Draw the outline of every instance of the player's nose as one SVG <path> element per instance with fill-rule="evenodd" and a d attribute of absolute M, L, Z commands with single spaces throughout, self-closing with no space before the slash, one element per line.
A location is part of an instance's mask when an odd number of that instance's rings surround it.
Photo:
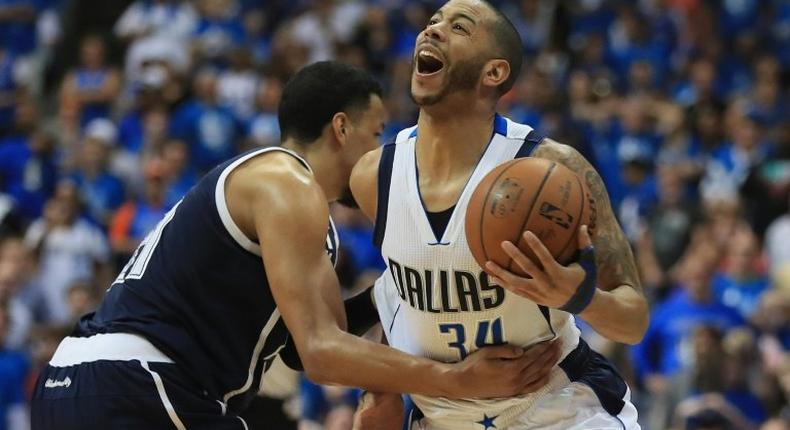
<path fill-rule="evenodd" d="M 429 24 L 424 31 L 424 37 L 427 39 L 432 39 L 436 41 L 445 42 L 445 34 L 442 28 L 442 22 L 440 21 L 433 24 Z"/>

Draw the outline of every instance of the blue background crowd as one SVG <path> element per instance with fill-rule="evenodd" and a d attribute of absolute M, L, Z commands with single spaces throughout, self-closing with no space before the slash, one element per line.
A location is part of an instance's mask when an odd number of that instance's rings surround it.
<path fill-rule="evenodd" d="M 631 348 L 609 343 L 581 324 L 586 339 L 615 361 L 628 380 L 645 429 L 790 429 L 790 131 L 788 90 L 790 58 L 790 0 L 492 0 L 521 31 L 527 67 L 514 89 L 501 100 L 500 111 L 582 151 L 603 176 L 618 216 L 635 251 L 651 310 L 651 324 L 643 343 Z M 416 120 L 416 110 L 408 95 L 413 42 L 439 3 L 414 0 L 193 0 L 0 0 L 0 430 L 27 429 L 27 399 L 38 371 L 78 316 L 93 309 L 120 266 L 162 215 L 212 166 L 248 148 L 278 144 L 277 105 L 284 82 L 300 67 L 316 60 L 337 59 L 369 69 L 383 84 L 390 117 L 385 140 Z M 344 389 L 320 387 L 284 370 L 271 378 L 262 428 L 349 429 L 356 395 Z M 384 267 L 371 243 L 371 226 L 357 211 L 333 208 L 344 249 L 338 273 L 347 293 L 370 283 Z"/>

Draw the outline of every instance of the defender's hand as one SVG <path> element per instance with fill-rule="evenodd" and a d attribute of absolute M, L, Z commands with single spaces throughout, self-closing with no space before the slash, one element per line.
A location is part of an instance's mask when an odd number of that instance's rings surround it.
<path fill-rule="evenodd" d="M 493 346 L 482 348 L 471 354 L 464 360 L 453 365 L 448 380 L 453 397 L 462 398 L 486 398 L 509 397 L 520 394 L 533 392 L 542 387 L 548 382 L 551 370 L 561 355 L 561 343 L 555 340 L 541 343 L 526 349 L 509 345 Z"/>
<path fill-rule="evenodd" d="M 542 270 L 534 263 L 512 243 L 508 241 L 502 242 L 502 248 L 513 260 L 531 279 L 514 274 L 491 261 L 486 263 L 486 271 L 491 275 L 494 282 L 512 292 L 542 305 L 557 309 L 566 306 L 588 276 L 588 271 L 577 262 L 564 266 L 556 261 L 540 240 L 531 232 L 527 231 L 522 235 L 525 241 L 533 251 L 542 265 Z M 578 236 L 578 246 L 581 251 L 591 256 L 592 245 L 587 226 L 583 225 L 580 229 Z"/>
<path fill-rule="evenodd" d="M 401 430 L 404 418 L 404 407 L 402 399 L 399 394 L 365 392 L 360 399 L 353 421 L 353 430 Z"/>

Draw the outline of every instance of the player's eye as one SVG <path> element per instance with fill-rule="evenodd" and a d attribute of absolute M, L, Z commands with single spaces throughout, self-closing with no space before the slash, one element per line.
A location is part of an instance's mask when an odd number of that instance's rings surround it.
<path fill-rule="evenodd" d="M 439 21 L 437 19 L 433 18 L 429 21 L 428 25 L 434 25 L 438 23 Z"/>
<path fill-rule="evenodd" d="M 468 32 L 462 25 L 458 24 L 455 24 L 452 26 L 453 30 L 461 31 L 465 33 L 469 33 Z"/>

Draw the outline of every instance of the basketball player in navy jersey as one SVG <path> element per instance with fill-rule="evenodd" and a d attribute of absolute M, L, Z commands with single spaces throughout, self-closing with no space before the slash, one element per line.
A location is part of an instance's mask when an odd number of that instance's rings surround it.
<path fill-rule="evenodd" d="M 461 363 L 445 364 L 413 356 L 345 333 L 346 317 L 333 265 L 338 239 L 329 215 L 328 202 L 338 199 L 348 187 L 349 173 L 362 154 L 376 147 L 385 117 L 380 87 L 367 73 L 341 63 L 327 62 L 311 65 L 298 72 L 284 88 L 279 113 L 284 147 L 257 149 L 230 160 L 212 170 L 171 210 L 141 244 L 108 291 L 97 312 L 83 316 L 71 336 L 63 340 L 37 382 L 32 403 L 32 421 L 34 430 L 139 429 L 247 429 L 247 424 L 237 415 L 259 390 L 262 375 L 291 338 L 309 378 L 317 382 L 357 386 L 379 391 L 415 392 L 439 396 L 504 396 L 528 389 L 535 355 L 513 346 L 491 347 Z"/>
<path fill-rule="evenodd" d="M 464 430 L 515 429 L 638 429 L 639 425 L 628 387 L 607 360 L 589 348 L 579 336 L 573 317 L 581 317 L 603 336 L 613 341 L 632 344 L 641 340 L 648 323 L 648 308 L 641 288 L 632 252 L 614 215 L 604 185 L 594 168 L 573 148 L 543 137 L 529 126 L 511 121 L 495 113 L 498 99 L 511 89 L 521 70 L 523 51 L 518 33 L 506 17 L 482 0 L 452 0 L 439 9 L 416 39 L 410 95 L 420 108 L 417 125 L 401 131 L 394 142 L 363 156 L 351 175 L 351 188 L 362 210 L 376 223 L 375 239 L 389 268 L 376 283 L 373 294 L 389 345 L 404 351 L 445 361 L 460 360 L 484 345 L 508 343 L 526 347 L 547 342 L 559 343 L 560 363 L 546 376 L 545 385 L 534 393 L 506 399 L 476 400 L 449 400 L 434 396 L 411 395 L 417 407 L 412 429 Z M 527 156 L 540 157 L 561 163 L 576 172 L 590 190 L 598 208 L 593 243 L 585 226 L 579 235 L 579 262 L 564 266 L 557 262 L 533 233 L 526 232 L 523 238 L 541 259 L 540 269 L 508 241 L 502 247 L 530 277 L 521 277 L 490 262 L 483 269 L 477 265 L 465 241 L 463 217 L 470 195 L 488 171 L 507 160 Z M 357 417 L 359 428 L 385 428 L 379 419 L 401 403 L 396 396 L 369 394 Z"/>

